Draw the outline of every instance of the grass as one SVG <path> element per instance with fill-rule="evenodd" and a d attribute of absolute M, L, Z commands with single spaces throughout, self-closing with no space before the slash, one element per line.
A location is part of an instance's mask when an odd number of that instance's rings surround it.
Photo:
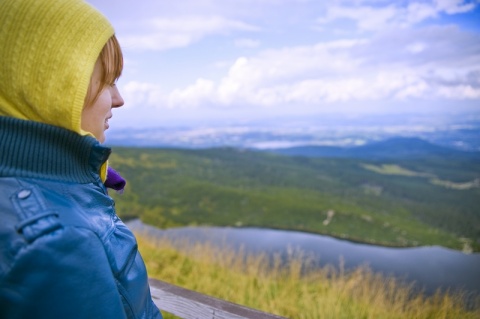
<path fill-rule="evenodd" d="M 339 318 L 393 318 L 441 319 L 454 318 L 480 318 L 480 300 L 478 296 L 467 311 L 464 301 L 466 296 L 461 292 L 441 293 L 428 297 L 420 293 L 414 293 L 412 286 L 389 277 L 383 277 L 362 266 L 353 271 L 338 270 L 328 266 L 317 270 L 308 269 L 308 257 L 291 257 L 286 266 L 281 266 L 278 258 L 271 262 L 264 255 L 248 256 L 240 252 L 235 252 L 227 247 L 217 248 L 207 244 L 189 245 L 185 243 L 154 239 L 137 235 L 139 249 L 145 261 L 149 276 L 189 289 L 267 312 L 291 318 L 306 319 Z M 164 313 L 165 319 L 178 317 Z"/>
<path fill-rule="evenodd" d="M 423 177 L 428 178 L 431 184 L 451 189 L 462 190 L 467 190 L 476 188 L 480 187 L 480 179 L 477 178 L 472 181 L 463 182 L 459 183 L 440 179 L 431 174 L 412 171 L 401 167 L 401 166 L 393 164 L 383 164 L 379 166 L 375 165 L 367 164 L 361 164 L 362 167 L 366 169 L 374 172 L 379 174 L 388 175 L 394 175 L 416 177 Z"/>
<path fill-rule="evenodd" d="M 403 168 L 398 165 L 392 164 L 383 164 L 379 166 L 375 165 L 367 164 L 362 164 L 361 166 L 366 169 L 380 174 L 391 175 L 413 176 L 430 176 L 427 174 L 421 173 L 413 171 Z"/>

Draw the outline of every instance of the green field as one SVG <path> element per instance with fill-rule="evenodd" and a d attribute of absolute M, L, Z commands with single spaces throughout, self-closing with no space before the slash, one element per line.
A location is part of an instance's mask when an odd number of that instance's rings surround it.
<path fill-rule="evenodd" d="M 227 148 L 191 150 L 116 147 L 109 163 L 126 178 L 128 182 L 124 195 L 111 194 L 115 198 L 118 214 L 125 219 L 139 217 L 145 222 L 162 228 L 189 225 L 253 226 L 304 231 L 329 235 L 356 241 L 389 246 L 440 245 L 466 251 L 480 251 L 480 190 L 479 186 L 480 166 L 476 161 L 467 159 L 447 160 L 435 157 L 418 160 L 400 160 L 376 161 L 349 159 L 291 157 L 260 152 Z"/>

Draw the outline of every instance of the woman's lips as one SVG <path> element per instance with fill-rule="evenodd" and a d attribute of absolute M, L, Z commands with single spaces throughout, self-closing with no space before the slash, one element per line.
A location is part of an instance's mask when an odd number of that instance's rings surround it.
<path fill-rule="evenodd" d="M 106 131 L 109 127 L 109 122 L 108 122 L 111 117 L 107 118 L 105 120 L 104 126 Z"/>

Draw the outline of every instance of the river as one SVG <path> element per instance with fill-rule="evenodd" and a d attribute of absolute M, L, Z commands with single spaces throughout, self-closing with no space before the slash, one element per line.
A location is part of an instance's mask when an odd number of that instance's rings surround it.
<path fill-rule="evenodd" d="M 458 251 L 437 246 L 406 248 L 393 248 L 357 243 L 325 236 L 294 231 L 276 230 L 260 228 L 202 227 L 188 227 L 174 228 L 163 230 L 144 224 L 139 219 L 127 222 L 128 227 L 137 233 L 145 233 L 156 238 L 165 237 L 172 240 L 185 239 L 197 242 L 209 242 L 215 245 L 221 245 L 236 249 L 242 247 L 246 253 L 261 253 L 286 255 L 292 252 L 300 252 L 305 256 L 312 258 L 313 264 L 320 267 L 329 264 L 337 267 L 342 259 L 346 270 L 352 269 L 362 265 L 368 265 L 374 272 L 378 272 L 411 282 L 415 282 L 417 288 L 423 289 L 429 295 L 439 288 L 443 290 L 448 289 L 461 289 L 480 296 L 480 253 L 468 254 Z"/>

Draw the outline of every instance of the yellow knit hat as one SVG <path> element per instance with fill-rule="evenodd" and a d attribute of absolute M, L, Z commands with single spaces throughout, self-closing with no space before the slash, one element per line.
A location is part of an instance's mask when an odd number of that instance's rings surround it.
<path fill-rule="evenodd" d="M 103 47 L 115 31 L 107 19 L 93 7 L 82 0 L 0 0 L 0 115 L 35 121 L 62 127 L 83 135 L 87 134 L 81 130 L 81 114 L 94 66 Z"/>

